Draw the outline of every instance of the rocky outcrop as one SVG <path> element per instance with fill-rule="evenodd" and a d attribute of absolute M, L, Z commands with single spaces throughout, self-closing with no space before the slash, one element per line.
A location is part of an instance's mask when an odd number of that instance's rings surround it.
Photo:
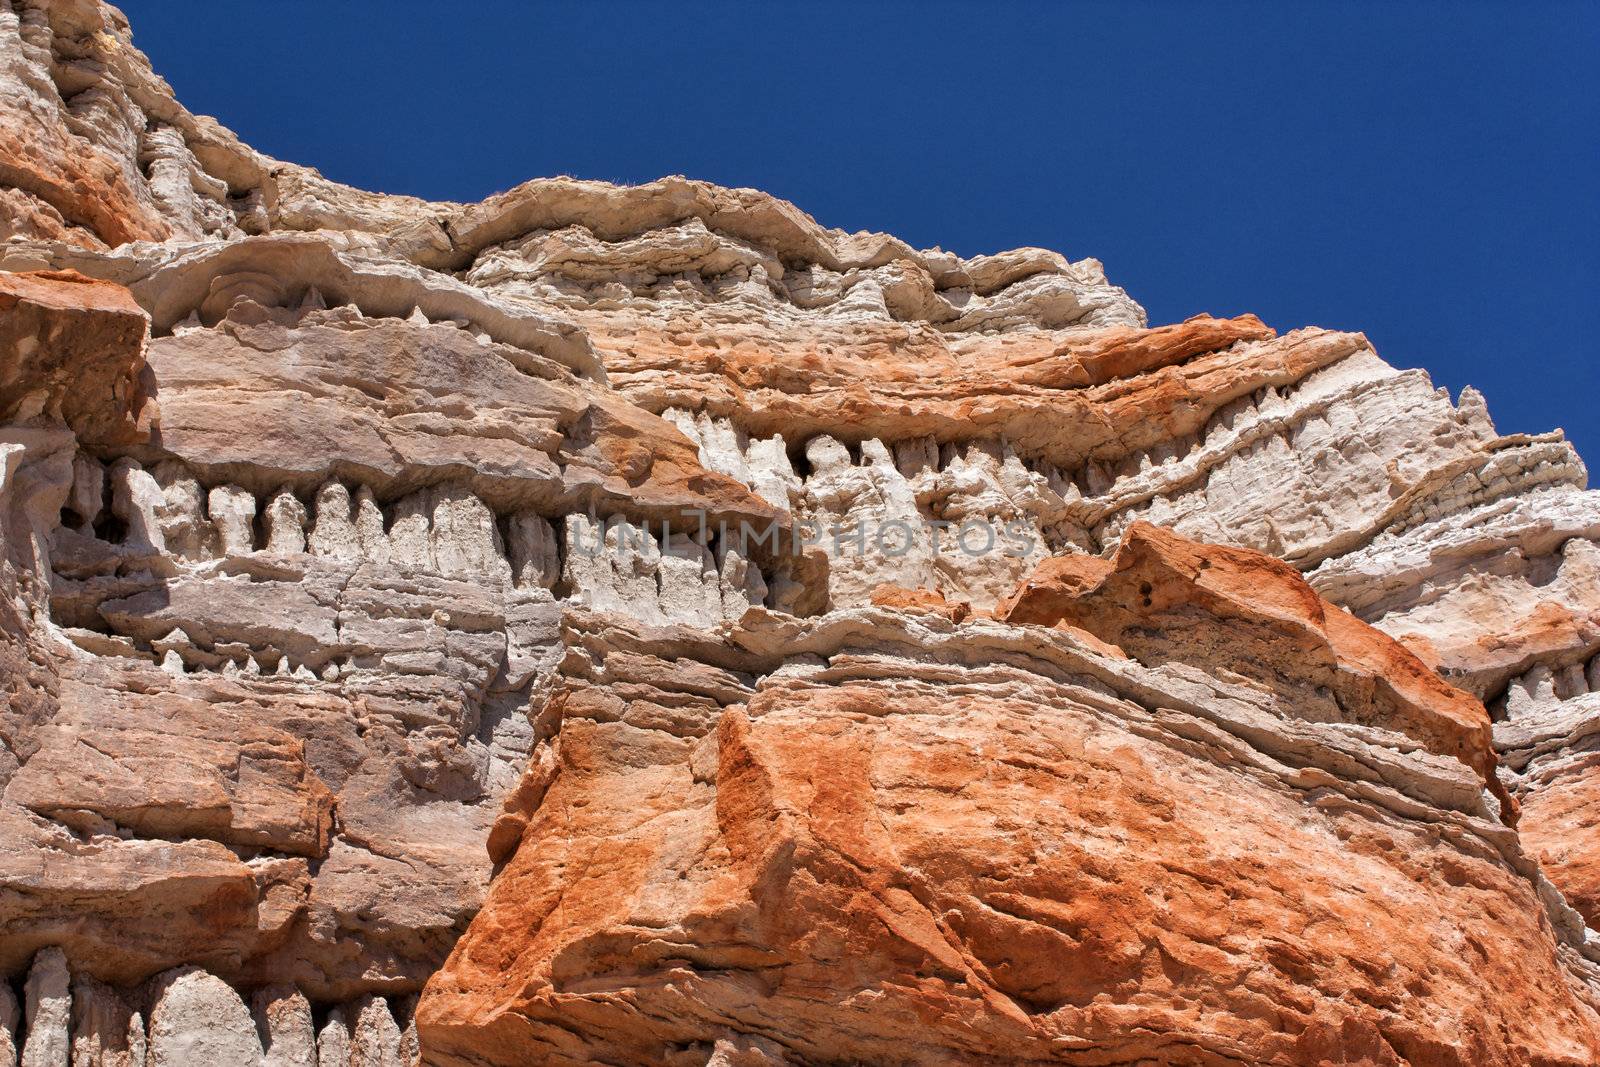
<path fill-rule="evenodd" d="M 257 991 L 252 1000 L 252 1012 L 264 1052 L 262 1060 L 264 1067 L 317 1067 L 316 1035 L 312 1009 L 306 998 L 291 986 L 270 986 Z"/>
<path fill-rule="evenodd" d="M 91 0 L 0 2 L 0 979 L 0 1064 L 217 1064 L 1007 1062 L 1590 1064 L 1600 1041 L 1600 840 L 1591 811 L 1600 667 L 1600 500 L 1562 435 L 1500 435 L 1473 390 L 1453 402 L 1422 373 L 1389 367 L 1361 335 L 1206 316 L 1156 327 L 1096 262 L 1031 248 L 971 258 L 827 228 L 772 196 L 673 177 L 634 187 L 553 177 L 468 205 L 366 193 L 262 155 L 172 100 L 114 9 Z"/>
<path fill-rule="evenodd" d="M 759 1035 L 774 1062 L 1430 1062 L 1440 1048 L 1471 1049 L 1464 1062 L 1586 1063 L 1600 1053 L 1582 924 L 1539 877 L 1467 759 L 1433 750 L 1418 719 L 1382 719 L 1383 693 L 1335 718 L 1314 703 L 1331 676 L 1326 642 L 1277 649 L 1275 684 L 1233 672 L 1241 652 L 1208 638 L 1239 627 L 1224 600 L 1193 604 L 1178 658 L 1054 628 L 883 608 L 845 610 L 807 622 L 756 611 L 720 640 L 570 611 L 563 673 L 546 709 L 560 730 L 509 802 L 492 840 L 505 864 L 482 911 L 422 1000 L 418 1032 L 435 1063 L 711 1062 L 728 1035 Z M 1161 540 L 1119 551 L 1118 574 L 1215 558 L 1214 571 L 1249 564 L 1270 575 L 1281 565 L 1254 554 Z M 1425 668 L 1391 640 L 1347 616 L 1341 651 L 1355 642 L 1424 679 Z M 1487 744 L 1487 714 L 1442 682 L 1415 682 L 1443 720 L 1477 707 L 1477 737 Z M 1534 1013 L 1512 1008 L 1508 989 L 1564 990 Z M 1315 596 L 1283 613 L 1293 634 Z"/>
<path fill-rule="evenodd" d="M 1064 557 L 1046 561 L 995 614 L 1006 622 L 1065 626 L 1087 633 L 1147 665 L 1180 661 L 1246 678 L 1278 693 L 1313 721 L 1398 729 L 1437 754 L 1456 758 L 1476 770 L 1491 790 L 1500 793 L 1489 717 L 1479 701 L 1449 685 L 1396 642 L 1320 598 L 1296 569 L 1253 551 L 1194 544 L 1160 528 L 1139 521 L 1125 531 L 1113 558 Z"/>

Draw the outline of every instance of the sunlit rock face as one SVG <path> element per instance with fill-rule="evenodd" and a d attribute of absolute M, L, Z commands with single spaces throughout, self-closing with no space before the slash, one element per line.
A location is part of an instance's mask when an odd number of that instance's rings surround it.
<path fill-rule="evenodd" d="M 258 153 L 173 100 L 114 9 L 89 0 L 8 0 L 0 14 L 0 1067 L 14 1064 L 1035 1063 L 1591 1064 L 1600 1060 L 1600 838 L 1593 812 L 1600 717 L 1600 506 L 1562 435 L 1500 435 L 1472 390 L 1453 401 L 1419 372 L 1389 367 L 1360 335 L 1205 316 L 1156 327 L 1096 262 L 1032 248 L 973 258 L 830 229 L 768 195 L 672 177 L 637 187 L 544 178 L 472 205 L 354 191 Z"/>

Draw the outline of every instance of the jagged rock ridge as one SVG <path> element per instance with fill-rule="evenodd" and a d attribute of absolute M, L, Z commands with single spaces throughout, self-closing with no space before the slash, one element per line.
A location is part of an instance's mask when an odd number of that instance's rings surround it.
<path fill-rule="evenodd" d="M 92 0 L 0 1 L 0 1064 L 985 1063 L 1588 1064 L 1600 1060 L 1600 861 L 1593 821 L 1598 502 L 1562 435 L 1500 435 L 1474 391 L 1454 402 L 1421 372 L 1390 368 L 1360 335 L 1203 316 L 1156 328 L 1098 264 L 1032 248 L 972 258 L 824 228 L 787 202 L 675 177 L 632 188 L 564 178 L 537 180 L 473 205 L 355 191 L 258 153 L 172 100 L 114 9 Z"/>

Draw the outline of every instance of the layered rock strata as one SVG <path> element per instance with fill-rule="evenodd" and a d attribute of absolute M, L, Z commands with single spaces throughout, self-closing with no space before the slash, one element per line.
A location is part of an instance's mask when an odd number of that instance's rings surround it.
<path fill-rule="evenodd" d="M 1594 826 L 1600 505 L 1561 433 L 1501 435 L 1471 389 L 1457 399 L 1380 359 L 1362 335 L 1205 316 L 1155 328 L 1098 264 L 1032 248 L 972 258 L 824 228 L 789 203 L 676 177 L 635 187 L 543 178 L 473 205 L 364 193 L 267 157 L 175 102 L 114 9 L 92 0 L 0 1 L 0 1064 L 1029 1062 L 1586 1064 L 1596 1061 L 1600 838 Z"/>
<path fill-rule="evenodd" d="M 490 846 L 505 864 L 482 911 L 422 999 L 418 1035 L 438 1063 L 706 1063 L 752 1037 L 765 1062 L 1428 1063 L 1448 1049 L 1468 1062 L 1586 1063 L 1600 1053 L 1585 927 L 1522 852 L 1480 770 L 1493 762 L 1487 715 L 1390 639 L 1319 599 L 1288 567 L 1250 551 L 1212 550 L 1137 526 L 1091 588 L 1069 595 L 1031 582 L 1002 621 L 925 609 L 851 608 L 806 621 L 756 610 L 718 638 L 573 611 L 564 620 L 569 651 L 546 709 L 555 733 L 495 827 Z M 1506 989 L 1562 990 L 1533 1013 L 1508 1006 Z M 1277 585 L 1242 618 L 1230 596 Z M 1239 672 L 1271 641 L 1270 677 Z"/>

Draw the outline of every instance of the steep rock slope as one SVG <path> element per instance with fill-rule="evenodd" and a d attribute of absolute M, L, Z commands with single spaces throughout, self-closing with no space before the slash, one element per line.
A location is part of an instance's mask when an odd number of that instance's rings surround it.
<path fill-rule="evenodd" d="M 1388 367 L 1360 335 L 1203 317 L 1155 328 L 1096 263 L 1032 248 L 971 258 L 823 228 L 790 203 L 675 177 L 632 188 L 555 177 L 467 205 L 365 193 L 261 155 L 172 100 L 114 9 L 93 0 L 0 0 L 0 978 L 0 1062 L 379 1064 L 402 1062 L 1037 1062 L 1585 1064 L 1596 1061 L 1600 838 L 1594 826 L 1600 507 L 1562 436 L 1498 435 L 1475 392 L 1454 403 L 1421 373 Z"/>

